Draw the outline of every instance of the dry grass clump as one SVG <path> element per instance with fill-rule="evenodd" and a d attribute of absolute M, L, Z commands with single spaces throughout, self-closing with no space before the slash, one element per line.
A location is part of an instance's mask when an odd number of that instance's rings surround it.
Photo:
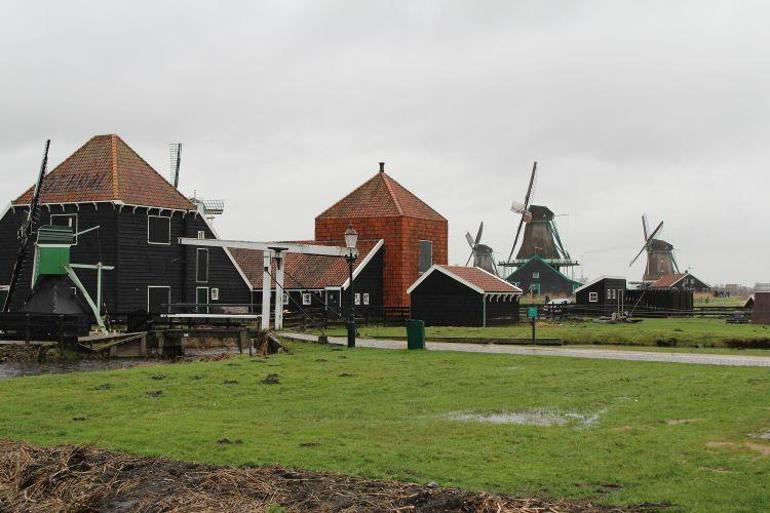
<path fill-rule="evenodd" d="M 0 511 L 24 513 L 126 512 L 138 513 L 161 512 L 173 513 L 194 512 L 265 512 L 279 504 L 287 512 L 382 512 L 576 513 L 645 512 L 659 511 L 663 507 L 653 505 L 624 508 L 615 508 L 575 502 L 522 499 L 390 481 L 373 481 L 339 475 L 289 470 L 277 467 L 245 468 L 227 468 L 124 455 L 82 446 L 42 448 L 16 442 L 0 441 Z"/>

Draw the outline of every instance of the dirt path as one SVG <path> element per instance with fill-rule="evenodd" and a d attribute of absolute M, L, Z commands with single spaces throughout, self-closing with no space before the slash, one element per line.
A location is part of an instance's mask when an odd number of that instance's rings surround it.
<path fill-rule="evenodd" d="M 31 513 L 70 513 L 91 511 L 123 513 L 252 512 L 280 511 L 293 512 L 395 512 L 436 513 L 442 512 L 515 513 L 551 512 L 556 513 L 648 513 L 666 509 L 659 505 L 624 507 L 597 506 L 587 502 L 554 501 L 516 498 L 390 481 L 373 481 L 332 474 L 294 471 L 278 467 L 246 468 L 228 468 L 122 455 L 92 448 L 72 446 L 44 448 L 0 440 L 0 512 Z"/>
<path fill-rule="evenodd" d="M 619 350 L 581 348 L 502 345 L 488 344 L 476 344 L 456 342 L 426 342 L 426 349 L 433 351 L 450 351 L 541 356 L 554 356 L 578 358 L 620 360 L 711 365 L 770 367 L 770 357 L 760 356 L 727 355 Z M 406 349 L 406 342 L 397 340 L 369 339 L 357 338 L 357 347 L 388 349 Z M 317 341 L 319 337 L 311 335 L 285 332 L 280 336 L 290 339 L 306 341 Z M 329 343 L 337 345 L 346 345 L 346 339 L 342 337 L 329 337 Z"/>

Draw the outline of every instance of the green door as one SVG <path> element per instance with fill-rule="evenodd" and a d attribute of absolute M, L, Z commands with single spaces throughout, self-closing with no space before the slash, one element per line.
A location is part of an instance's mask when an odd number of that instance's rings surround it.
<path fill-rule="evenodd" d="M 209 303 L 209 287 L 198 287 L 196 290 L 196 305 L 206 305 L 204 306 L 197 306 L 196 309 L 197 313 L 209 313 L 208 303 Z"/>

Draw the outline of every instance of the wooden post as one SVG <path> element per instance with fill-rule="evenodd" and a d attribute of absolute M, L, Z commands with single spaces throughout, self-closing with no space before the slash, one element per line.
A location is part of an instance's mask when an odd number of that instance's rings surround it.
<path fill-rule="evenodd" d="M 25 330 L 25 345 L 29 345 L 31 337 L 30 322 L 30 314 L 26 312 L 25 317 L 25 322 L 24 326 Z"/>
<path fill-rule="evenodd" d="M 244 345 L 249 343 L 248 329 L 243 329 L 239 331 L 238 343 L 239 351 L 240 354 L 243 354 L 243 347 Z"/>
<path fill-rule="evenodd" d="M 64 357 L 64 315 L 59 315 L 59 323 L 58 321 L 59 331 L 58 338 L 60 353 L 60 357 Z"/>

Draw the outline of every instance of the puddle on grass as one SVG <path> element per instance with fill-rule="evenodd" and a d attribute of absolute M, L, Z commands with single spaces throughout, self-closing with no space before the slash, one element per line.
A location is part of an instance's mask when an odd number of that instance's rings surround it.
<path fill-rule="evenodd" d="M 453 412 L 446 415 L 449 420 L 460 422 L 475 422 L 497 424 L 529 425 L 546 427 L 551 426 L 566 426 L 587 427 L 595 424 L 605 412 L 602 411 L 591 415 L 571 412 L 561 412 L 557 410 L 532 410 L 521 412 L 497 412 L 487 413 Z"/>

